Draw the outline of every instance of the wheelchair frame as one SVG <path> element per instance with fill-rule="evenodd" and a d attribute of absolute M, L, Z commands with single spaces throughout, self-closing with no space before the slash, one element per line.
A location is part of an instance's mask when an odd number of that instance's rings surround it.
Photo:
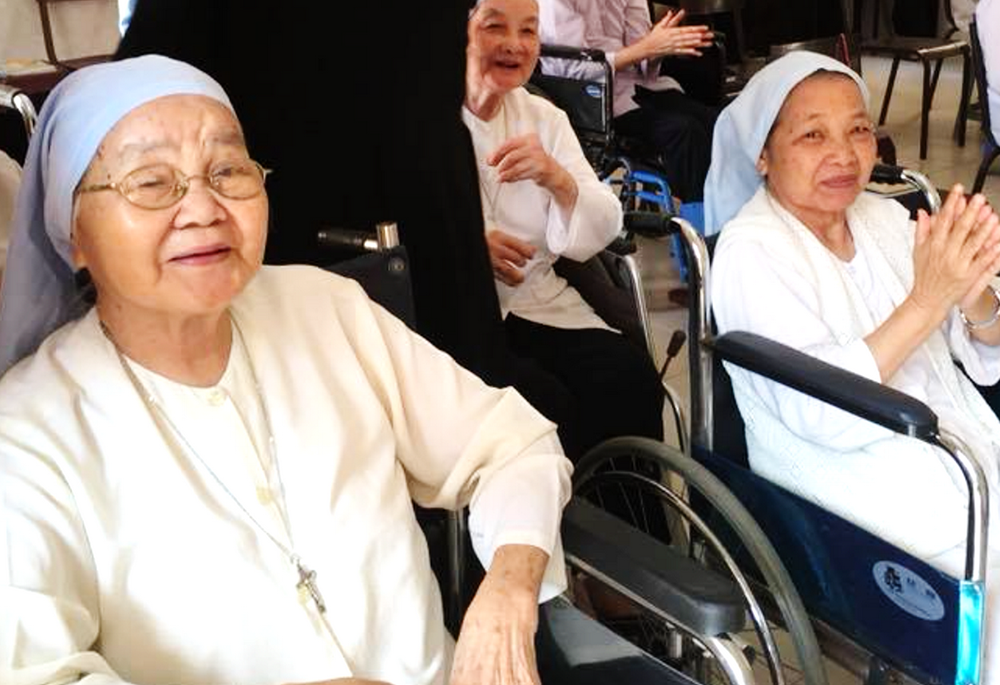
<path fill-rule="evenodd" d="M 22 91 L 16 88 L 0 83 L 0 107 L 10 109 L 20 114 L 25 130 L 27 138 L 30 139 L 37 124 L 37 115 L 34 105 L 28 96 Z"/>

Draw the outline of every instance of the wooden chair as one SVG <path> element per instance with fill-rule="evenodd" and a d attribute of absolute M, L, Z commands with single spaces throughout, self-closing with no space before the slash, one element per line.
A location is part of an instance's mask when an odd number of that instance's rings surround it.
<path fill-rule="evenodd" d="M 983 155 L 972 189 L 973 194 L 982 191 L 986 176 L 992 164 L 1000 155 L 1000 145 L 993 133 L 991 121 L 991 114 L 989 104 L 987 75 L 976 22 L 974 18 L 970 25 L 969 31 L 972 56 L 981 108 L 981 123 L 984 140 Z"/>
<path fill-rule="evenodd" d="M 68 72 L 74 71 L 84 67 L 108 61 L 112 58 L 112 54 L 86 56 L 67 59 L 60 59 L 57 55 L 54 43 L 51 18 L 49 5 L 78 1 L 76 0 L 37 0 L 47 58 L 50 63 Z"/>

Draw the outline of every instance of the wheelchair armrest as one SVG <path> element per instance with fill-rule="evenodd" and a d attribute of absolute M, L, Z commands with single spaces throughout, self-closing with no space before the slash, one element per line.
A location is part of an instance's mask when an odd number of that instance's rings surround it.
<path fill-rule="evenodd" d="M 700 636 L 713 636 L 740 631 L 745 627 L 746 617 L 742 594 L 734 581 L 720 575 L 608 513 L 581 499 L 574 498 L 563 512 L 562 537 L 565 553 L 569 562 L 647 608 L 684 626 Z"/>
<path fill-rule="evenodd" d="M 899 433 L 924 440 L 930 440 L 938 434 L 937 417 L 929 407 L 910 396 L 866 378 L 819 360 L 795 349 L 762 336 L 743 331 L 731 331 L 707 343 L 717 358 L 739 366 Z"/>
<path fill-rule="evenodd" d="M 605 60 L 605 54 L 603 50 L 572 46 L 549 44 L 541 44 L 540 57 L 550 57 L 575 61 L 603 63 Z"/>

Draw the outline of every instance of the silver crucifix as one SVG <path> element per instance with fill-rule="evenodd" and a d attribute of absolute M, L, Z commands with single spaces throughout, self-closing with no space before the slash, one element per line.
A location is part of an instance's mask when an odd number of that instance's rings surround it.
<path fill-rule="evenodd" d="M 312 599 L 320 613 L 325 613 L 326 607 L 316 581 L 317 573 L 305 566 L 297 556 L 293 556 L 292 561 L 299 575 L 299 580 L 296 586 L 300 594 L 304 596 L 306 592 Z"/>

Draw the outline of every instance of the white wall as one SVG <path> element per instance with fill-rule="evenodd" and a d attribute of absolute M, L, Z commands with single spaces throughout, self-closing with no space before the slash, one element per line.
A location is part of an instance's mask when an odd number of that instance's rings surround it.
<path fill-rule="evenodd" d="M 59 2 L 50 4 L 50 15 L 52 20 L 53 38 L 57 55 L 61 59 L 113 52 L 118 42 L 117 24 L 118 20 L 115 0 L 80 0 L 76 2 Z M 37 4 L 36 0 L 0 0 L 0 61 L 11 59 L 45 59 L 45 50 Z"/>

